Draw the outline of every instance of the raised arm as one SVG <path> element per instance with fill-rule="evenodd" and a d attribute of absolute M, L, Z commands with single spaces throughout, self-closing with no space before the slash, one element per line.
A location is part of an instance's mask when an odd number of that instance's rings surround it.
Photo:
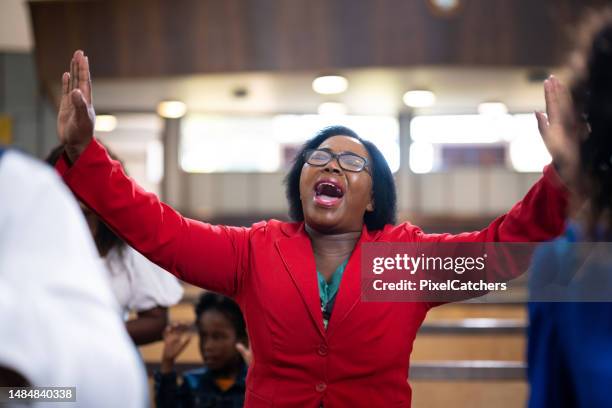
<path fill-rule="evenodd" d="M 547 114 L 536 112 L 539 131 L 547 148 L 553 159 L 554 165 L 545 166 L 543 177 L 532 187 L 524 198 L 512 207 L 509 212 L 499 217 L 483 230 L 455 235 L 447 234 L 422 234 L 423 241 L 441 242 L 536 242 L 549 240 L 562 233 L 568 209 L 569 193 L 568 186 L 575 184 L 571 178 L 577 161 L 577 137 L 579 131 L 570 111 L 570 97 L 567 91 L 555 77 L 552 76 L 543 83 Z M 555 168 L 559 168 L 559 174 Z"/>
<path fill-rule="evenodd" d="M 551 164 L 544 169 L 544 175 L 531 188 L 521 201 L 517 203 L 505 214 L 498 217 L 482 230 L 457 234 L 429 234 L 419 233 L 418 240 L 426 242 L 537 242 L 549 240 L 561 234 L 563 230 L 567 214 L 569 192 Z"/>
<path fill-rule="evenodd" d="M 413 240 L 432 243 L 437 246 L 429 251 L 450 255 L 457 251 L 459 256 L 478 255 L 488 254 L 487 269 L 480 275 L 474 274 L 459 276 L 460 280 L 482 278 L 488 282 L 504 282 L 523 274 L 530 263 L 533 246 L 497 246 L 489 243 L 507 242 L 512 243 L 522 243 L 548 241 L 563 233 L 568 210 L 569 192 L 567 185 L 572 181 L 565 178 L 561 178 L 555 167 L 560 167 L 562 176 L 572 173 L 566 169 L 575 164 L 575 151 L 569 147 L 574 143 L 572 136 L 573 132 L 565 118 L 567 94 L 555 78 L 550 78 L 544 83 L 547 115 L 536 113 L 539 130 L 555 164 L 546 166 L 542 177 L 535 183 L 522 200 L 517 203 L 505 214 L 498 217 L 482 230 L 457 234 L 425 234 L 418 228 L 414 233 Z M 438 302 L 429 302 L 430 307 L 442 304 L 446 301 L 463 299 L 484 294 L 486 291 L 452 293 L 449 298 Z M 481 245 L 464 246 L 460 243 L 481 243 Z"/>
<path fill-rule="evenodd" d="M 128 243 L 152 261 L 181 279 L 195 285 L 231 296 L 237 295 L 247 259 L 249 229 L 211 225 L 186 218 L 162 202 L 153 194 L 146 192 L 125 174 L 119 162 L 110 159 L 104 148 L 93 136 L 95 117 L 92 101 L 91 83 L 88 58 L 80 51 L 76 51 L 70 65 L 70 73 L 64 73 L 62 80 L 62 98 L 58 118 L 58 131 L 61 142 L 65 145 L 65 153 L 55 166 L 76 196 L 90 208 Z"/>

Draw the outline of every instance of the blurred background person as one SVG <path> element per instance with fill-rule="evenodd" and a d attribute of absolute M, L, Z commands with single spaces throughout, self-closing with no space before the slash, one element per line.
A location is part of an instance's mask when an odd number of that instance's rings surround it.
<path fill-rule="evenodd" d="M 234 301 L 227 297 L 211 292 L 206 292 L 200 298 L 196 306 L 196 326 L 199 338 L 199 350 L 205 367 L 183 373 L 180 385 L 177 381 L 177 374 L 174 367 L 177 358 L 185 348 L 191 339 L 192 325 L 174 324 L 168 326 L 164 333 L 164 346 L 160 372 L 155 373 L 155 399 L 159 408 L 180 407 L 199 407 L 238 408 L 244 405 L 245 383 L 249 356 L 246 348 L 248 344 L 245 322 L 239 307 Z"/>
<path fill-rule="evenodd" d="M 533 279 L 541 279 L 539 274 L 563 286 L 568 293 L 557 292 L 559 299 L 549 299 L 549 303 L 531 303 L 529 307 L 529 333 L 528 354 L 530 391 L 529 408 L 547 407 L 600 408 L 612 406 L 610 387 L 612 383 L 612 302 L 612 224 L 612 9 L 608 8 L 591 14 L 576 33 L 580 43 L 569 62 L 572 76 L 569 92 L 557 83 L 548 83 L 554 90 L 554 97 L 563 100 L 563 113 L 566 117 L 564 126 L 554 130 L 568 135 L 566 149 L 574 153 L 563 166 L 575 194 L 577 212 L 564 234 L 552 244 L 541 247 L 535 258 Z M 532 296 L 538 301 L 538 294 Z"/>
<path fill-rule="evenodd" d="M 81 209 L 86 219 L 101 259 L 110 279 L 111 287 L 116 298 L 120 305 L 128 333 L 136 345 L 142 345 L 161 340 L 164 329 L 168 322 L 168 308 L 178 303 L 183 295 L 183 288 L 174 276 L 151 262 L 127 244 L 118 236 L 89 209 L 80 202 Z M 50 164 L 54 165 L 63 152 L 65 148 L 61 145 L 52 150 L 45 160 Z M 130 312 L 136 313 L 136 317 L 130 319 Z M 114 159 L 119 159 L 111 152 Z"/>
<path fill-rule="evenodd" d="M 0 286 L 0 386 L 76 387 L 76 402 L 70 405 L 86 407 L 144 407 L 147 401 L 145 375 L 141 362 L 118 316 L 118 305 L 112 294 L 107 278 L 97 259 L 94 246 L 76 202 L 51 169 L 21 154 L 11 151 L 2 154 L 0 149 Z"/>

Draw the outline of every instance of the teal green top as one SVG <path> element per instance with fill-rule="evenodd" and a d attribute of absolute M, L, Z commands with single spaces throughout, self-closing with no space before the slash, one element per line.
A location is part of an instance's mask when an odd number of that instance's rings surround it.
<path fill-rule="evenodd" d="M 317 272 L 318 278 L 318 285 L 321 304 L 321 308 L 323 316 L 323 322 L 326 329 L 329 321 L 335 300 L 345 268 L 348 262 L 348 259 L 339 265 L 332 275 L 330 282 L 328 283 L 318 270 Z"/>

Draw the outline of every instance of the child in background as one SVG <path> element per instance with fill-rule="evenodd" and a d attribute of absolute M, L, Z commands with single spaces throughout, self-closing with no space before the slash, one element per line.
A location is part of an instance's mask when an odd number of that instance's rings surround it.
<path fill-rule="evenodd" d="M 245 381 L 250 354 L 246 348 L 247 340 L 245 322 L 239 307 L 232 299 L 208 291 L 202 295 L 196 307 L 196 324 L 200 340 L 199 347 L 205 366 L 201 368 L 188 371 L 182 375 L 182 384 L 177 384 L 177 375 L 174 369 L 174 363 L 179 354 L 185 349 L 191 338 L 191 329 L 189 325 L 173 324 L 167 327 L 164 334 L 164 348 L 160 372 L 155 372 L 155 386 L 156 402 L 158 407 L 200 407 L 233 408 L 242 407 L 244 403 Z"/>

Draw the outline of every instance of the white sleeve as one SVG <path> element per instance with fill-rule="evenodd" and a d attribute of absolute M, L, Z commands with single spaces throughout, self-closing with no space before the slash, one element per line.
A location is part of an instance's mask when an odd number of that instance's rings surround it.
<path fill-rule="evenodd" d="M 180 301 L 183 295 L 183 288 L 177 279 L 171 274 L 150 261 L 130 246 L 126 246 L 124 250 L 124 262 L 130 284 L 130 296 L 127 306 L 129 310 L 138 312 L 154 308 L 159 306 L 168 307 L 175 305 Z"/>
<path fill-rule="evenodd" d="M 117 303 L 111 291 L 107 275 L 100 265 L 97 253 L 85 221 L 73 196 L 50 168 L 21 154 L 7 152 L 0 161 L 0 328 L 0 365 L 10 368 L 24 376 L 32 386 L 76 386 L 78 393 L 78 405 L 97 408 L 112 406 L 143 407 L 147 404 L 145 370 L 119 316 Z"/>

